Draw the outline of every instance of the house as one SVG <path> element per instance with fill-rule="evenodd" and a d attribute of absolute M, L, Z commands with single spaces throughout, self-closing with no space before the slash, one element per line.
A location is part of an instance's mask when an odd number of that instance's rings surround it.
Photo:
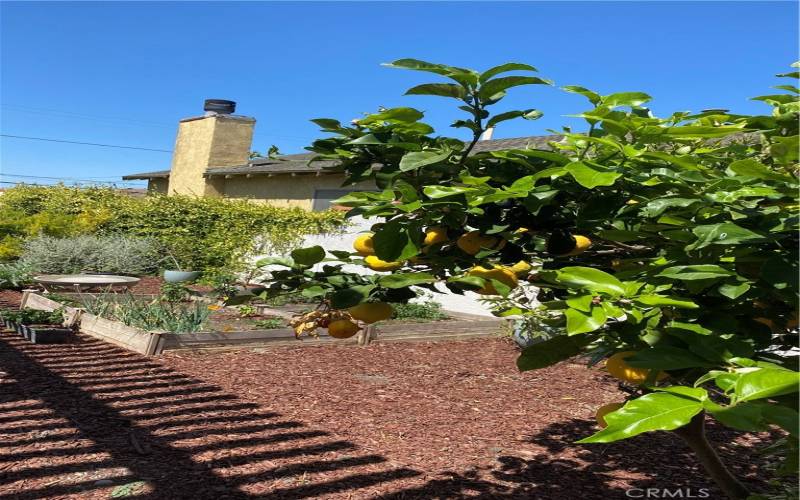
<path fill-rule="evenodd" d="M 298 207 L 314 210 L 324 210 L 330 207 L 330 202 L 351 191 L 374 189 L 370 184 L 343 185 L 345 180 L 344 174 L 324 171 L 324 162 L 308 164 L 313 153 L 285 155 L 275 158 L 250 158 L 255 119 L 250 117 L 235 115 L 235 101 L 211 100 L 205 101 L 205 115 L 180 120 L 170 170 L 140 173 L 123 176 L 123 180 L 148 180 L 148 190 L 161 193 L 250 199 L 286 207 Z M 559 136 L 545 136 L 479 141 L 473 152 L 529 147 L 545 148 L 548 141 L 557 140 Z"/>

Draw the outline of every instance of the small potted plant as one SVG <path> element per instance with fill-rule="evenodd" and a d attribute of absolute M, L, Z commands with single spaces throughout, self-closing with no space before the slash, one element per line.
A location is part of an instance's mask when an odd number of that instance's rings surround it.
<path fill-rule="evenodd" d="M 72 331 L 71 329 L 64 327 L 64 315 L 62 309 L 57 309 L 53 311 L 45 311 L 39 310 L 25 309 L 20 312 L 20 322 L 23 327 L 23 335 L 32 342 L 41 344 L 48 343 L 63 343 L 68 341 Z"/>
<path fill-rule="evenodd" d="M 194 281 L 201 276 L 202 272 L 198 271 L 184 270 L 180 265 L 176 257 L 171 251 L 167 250 L 168 259 L 174 263 L 176 269 L 165 269 L 163 273 L 164 280 L 169 283 L 178 283 Z"/>

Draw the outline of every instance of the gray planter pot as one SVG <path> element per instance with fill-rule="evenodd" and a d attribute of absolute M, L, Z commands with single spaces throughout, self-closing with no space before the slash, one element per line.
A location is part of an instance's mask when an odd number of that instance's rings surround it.
<path fill-rule="evenodd" d="M 198 271 L 185 271 L 169 270 L 165 270 L 163 276 L 165 281 L 171 283 L 176 283 L 192 281 L 196 279 L 201 276 L 202 272 Z"/>

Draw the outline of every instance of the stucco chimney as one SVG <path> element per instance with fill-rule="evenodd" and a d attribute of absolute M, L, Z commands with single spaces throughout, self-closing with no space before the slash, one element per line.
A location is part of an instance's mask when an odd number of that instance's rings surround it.
<path fill-rule="evenodd" d="M 180 121 L 172 159 L 168 190 L 168 194 L 183 194 L 201 196 L 220 196 L 224 189 L 224 178 L 207 178 L 203 176 L 207 168 L 212 167 L 243 165 L 247 163 L 251 149 L 253 132 L 256 120 L 250 117 L 233 115 L 236 102 L 209 98 L 204 104 L 205 116 L 184 119 Z"/>

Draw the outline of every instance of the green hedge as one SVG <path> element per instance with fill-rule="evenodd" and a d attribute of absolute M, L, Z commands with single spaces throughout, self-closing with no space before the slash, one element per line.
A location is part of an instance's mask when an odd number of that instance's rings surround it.
<path fill-rule="evenodd" d="M 167 246 L 185 269 L 204 270 L 241 267 L 245 256 L 261 245 L 263 253 L 282 252 L 297 244 L 306 235 L 335 231 L 345 223 L 340 212 L 312 212 L 297 208 L 281 208 L 239 200 L 156 195 L 135 198 L 110 188 L 78 188 L 59 186 L 17 186 L 6 191 L 0 198 L 0 260 L 11 260 L 21 255 L 23 242 L 28 238 L 39 235 L 66 237 L 88 234 L 138 236 L 152 238 Z"/>

